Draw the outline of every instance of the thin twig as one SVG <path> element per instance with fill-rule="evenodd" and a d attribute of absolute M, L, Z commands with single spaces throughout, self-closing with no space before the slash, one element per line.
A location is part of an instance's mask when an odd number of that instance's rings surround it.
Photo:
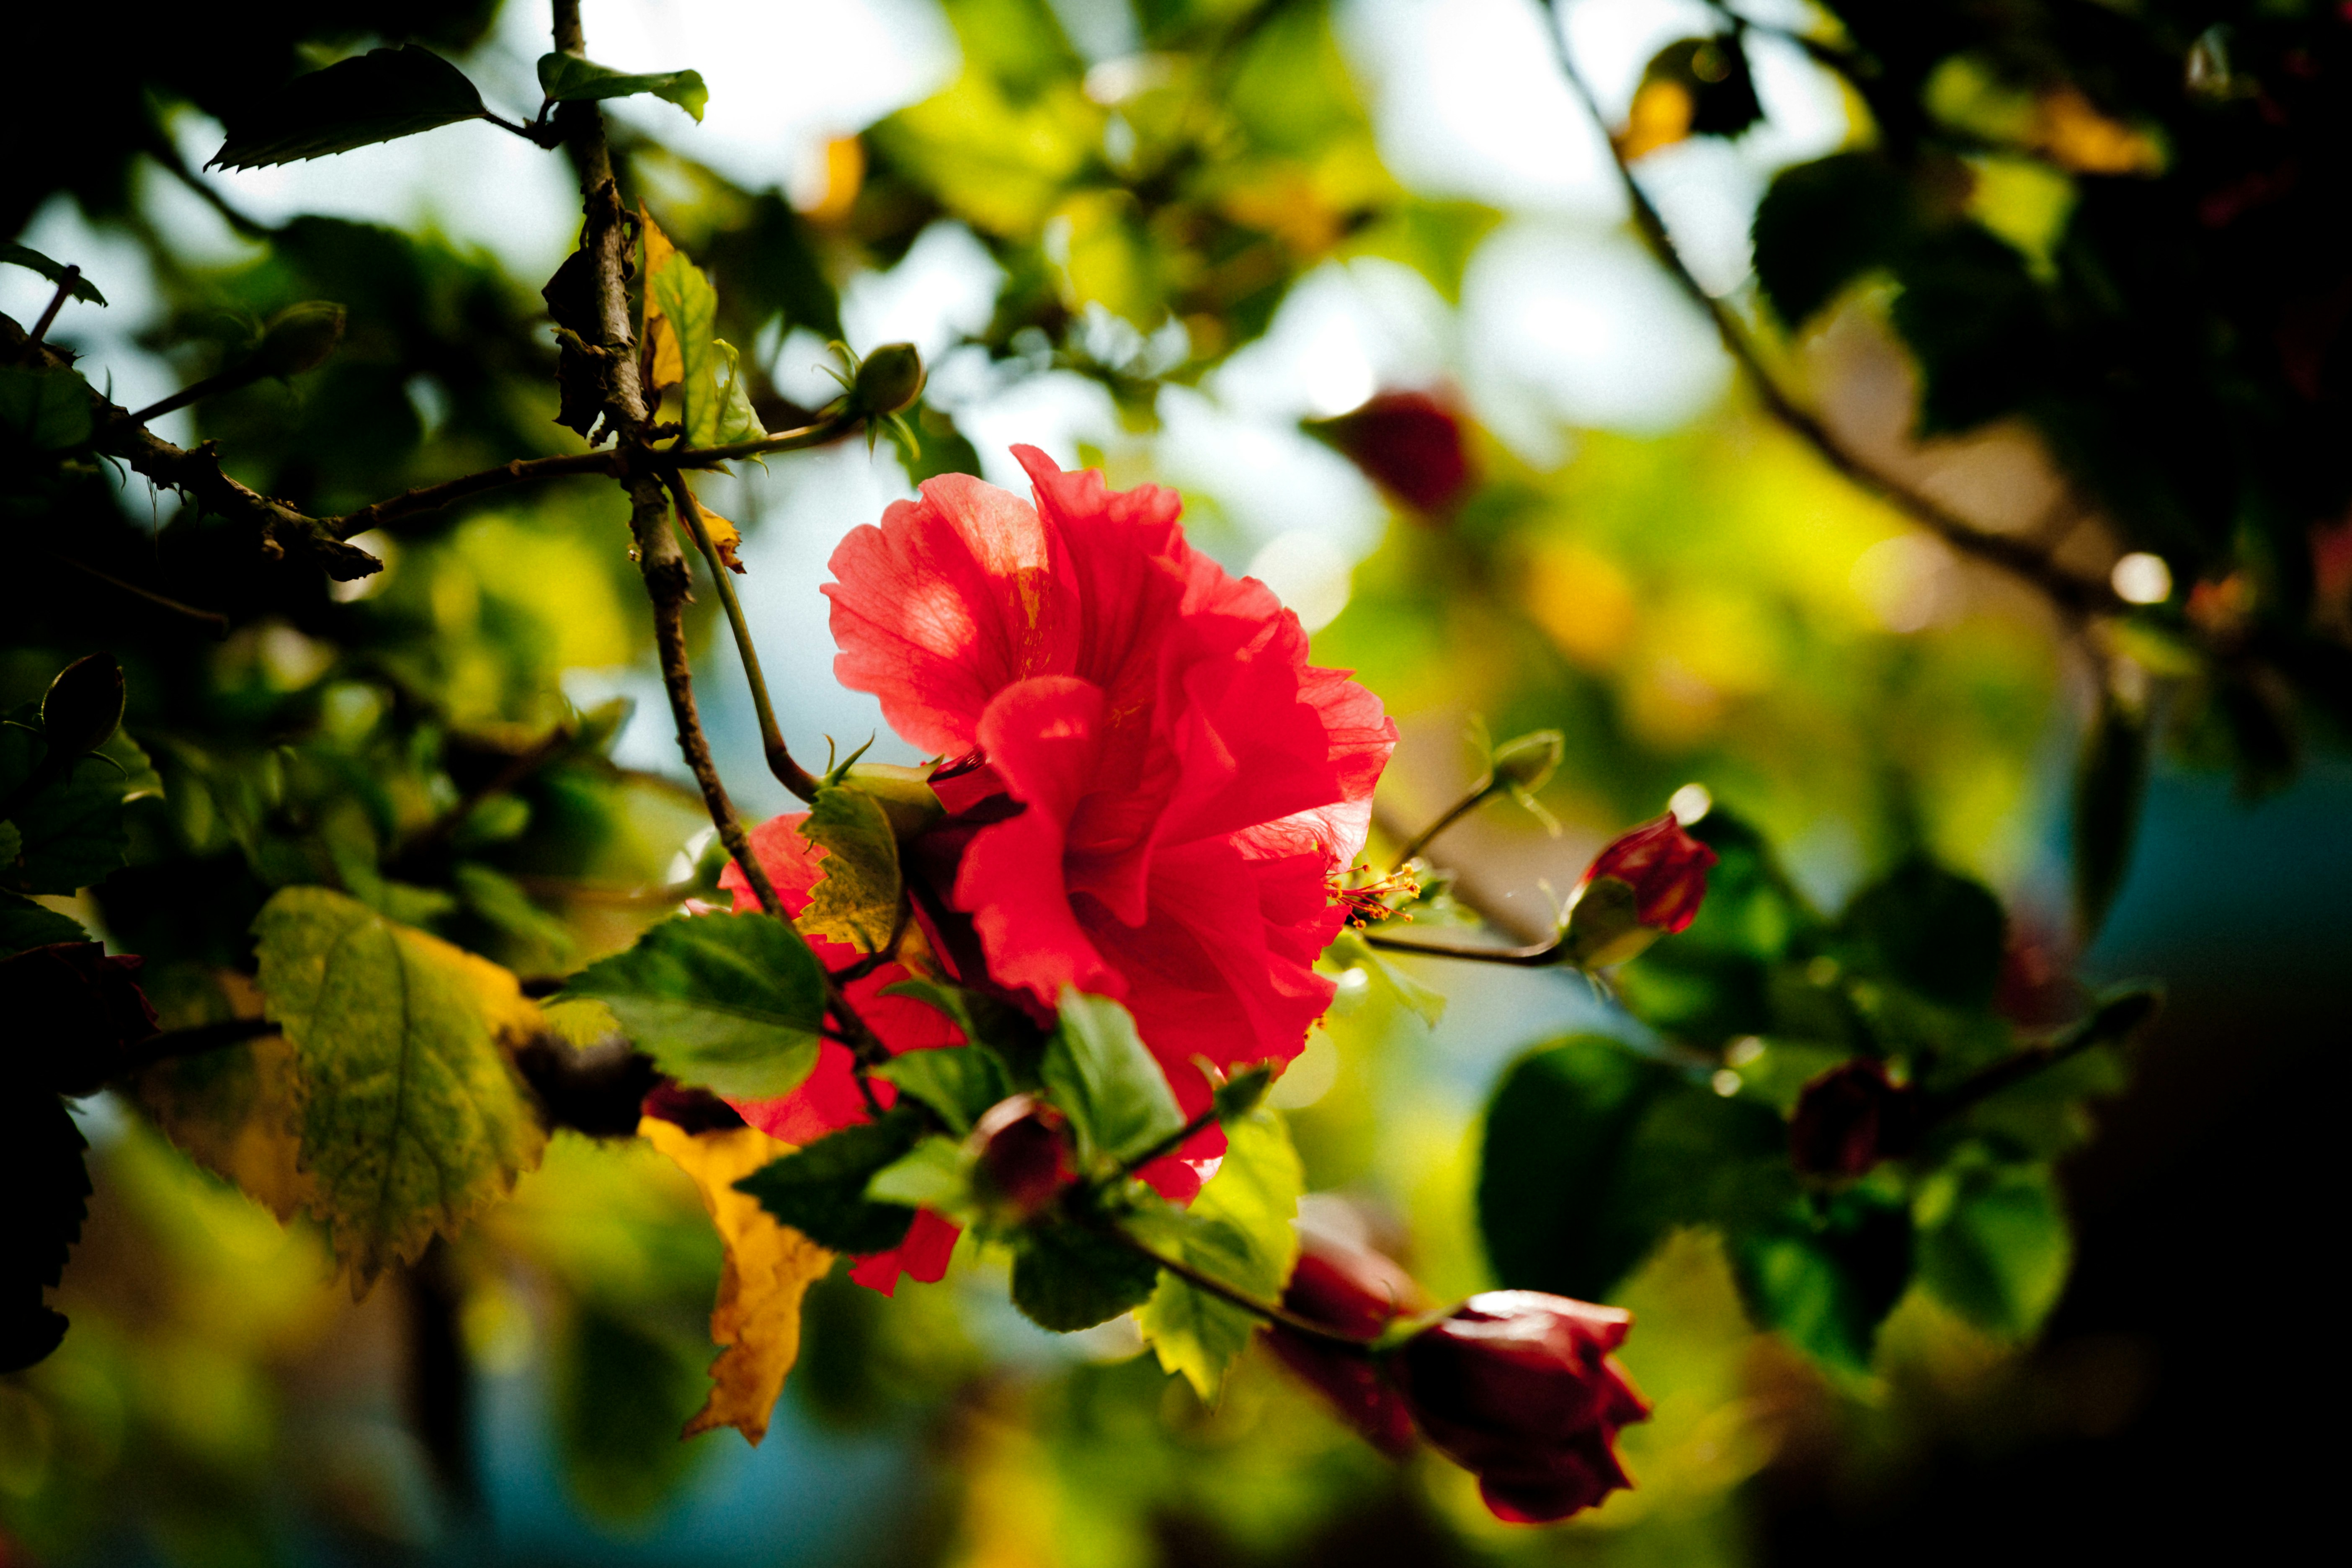
<path fill-rule="evenodd" d="M 228 626 L 227 617 L 221 613 L 197 608 L 119 578 L 79 560 L 54 551 L 48 551 L 51 558 L 92 578 L 175 615 L 188 618 L 206 626 L 215 638 L 226 637 Z"/>
<path fill-rule="evenodd" d="M 1396 857 L 1391 868 L 1391 874 L 1400 871 L 1444 831 L 1466 816 L 1496 791 L 1496 782 L 1491 773 L 1407 843 Z"/>
<path fill-rule="evenodd" d="M 1362 937 L 1368 945 L 1380 950 L 1521 967 L 1549 967 L 1559 962 L 1559 956 L 1565 943 L 1565 933 L 1542 942 L 1518 946 L 1487 948 L 1427 943 L 1367 933 Z"/>
<path fill-rule="evenodd" d="M 1124 1162 L 1119 1168 L 1120 1175 L 1132 1175 L 1145 1166 L 1181 1148 L 1185 1143 L 1219 1120 L 1213 1100 L 1211 1106 L 1187 1122 L 1183 1127 Z"/>
<path fill-rule="evenodd" d="M 2060 566 L 2045 549 L 1986 531 L 1858 458 L 1836 440 L 1818 418 L 1797 405 L 1769 373 L 1738 318 L 1699 282 L 1682 258 L 1655 207 L 1649 200 L 1611 132 L 1608 121 L 1575 64 L 1561 26 L 1557 0 L 1546 0 L 1548 32 L 1561 71 L 1607 144 L 1638 231 L 1661 265 L 1712 321 L 1727 352 L 1742 367 L 1769 414 L 1801 438 L 1843 476 L 1906 513 L 1960 552 L 2002 568 L 2032 584 L 2069 615 L 2122 614 L 2131 607 L 2105 582 L 2081 575 Z"/>
<path fill-rule="evenodd" d="M 265 1018 L 238 1018 L 158 1033 L 126 1047 L 115 1073 L 119 1077 L 140 1071 L 163 1061 L 202 1054 L 280 1032 L 279 1023 Z"/>
<path fill-rule="evenodd" d="M 574 475 L 619 476 L 622 470 L 618 453 L 604 451 L 512 460 L 491 468 L 437 484 L 414 488 L 399 495 L 374 502 L 336 519 L 329 526 L 336 537 L 345 539 L 414 515 L 433 512 L 470 496 L 525 481 Z"/>
<path fill-rule="evenodd" d="M 80 279 L 80 270 L 78 266 L 67 266 L 50 301 L 29 333 L 29 343 L 40 343 Z"/>
<path fill-rule="evenodd" d="M 792 794 L 803 802 L 814 802 L 818 782 L 791 756 L 775 715 L 748 623 L 733 586 L 730 571 L 711 540 L 699 503 L 681 473 L 672 473 L 667 482 L 679 510 L 707 563 L 735 641 L 754 703 L 765 756 L 772 773 Z"/>
<path fill-rule="evenodd" d="M 1166 1257 L 1113 1222 L 1100 1220 L 1092 1228 L 1199 1289 L 1255 1316 L 1311 1338 L 1364 1354 L 1370 1354 L 1371 1342 L 1351 1336 L 1293 1312 L 1277 1304 L 1260 1300 L 1181 1260 Z"/>

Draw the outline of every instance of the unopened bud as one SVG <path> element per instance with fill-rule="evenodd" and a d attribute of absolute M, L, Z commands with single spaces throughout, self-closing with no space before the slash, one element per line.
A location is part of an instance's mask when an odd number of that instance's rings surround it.
<path fill-rule="evenodd" d="M 1537 792 L 1549 780 L 1564 755 L 1564 734 L 1557 729 L 1538 731 L 1507 742 L 1496 749 L 1490 768 L 1496 783 L 1517 792 Z"/>
<path fill-rule="evenodd" d="M 62 763 L 79 758 L 101 746 L 118 729 L 126 705 L 123 674 L 110 655 L 100 653 L 88 656 L 70 664 L 54 679 L 41 703 L 41 721 L 49 755 Z"/>
<path fill-rule="evenodd" d="M 978 1151 L 973 1175 L 981 1194 L 1020 1219 L 1025 1219 L 1049 1205 L 1076 1178 L 1065 1121 L 1060 1112 L 1030 1094 L 1016 1094 L 991 1108 L 975 1124 L 969 1145 Z"/>
<path fill-rule="evenodd" d="M 1905 1155 L 1916 1145 L 1921 1120 L 1919 1093 L 1915 1088 L 1895 1084 L 1878 1061 L 1858 1058 L 1818 1076 L 1804 1086 L 1792 1114 L 1790 1131 L 1791 1163 L 1802 1174 L 1840 1178 L 1862 1176 L 1885 1159 Z"/>
<path fill-rule="evenodd" d="M 898 412 L 912 405 L 922 393 L 927 374 L 919 352 L 912 343 L 898 342 L 879 346 L 867 354 L 860 363 L 855 376 L 853 397 L 858 409 L 877 418 Z"/>
<path fill-rule="evenodd" d="M 946 812 L 928 781 L 929 769 L 885 763 L 856 763 L 847 769 L 844 781 L 872 797 L 881 807 L 896 837 L 903 840 L 913 837 L 939 822 Z"/>
<path fill-rule="evenodd" d="M 329 357 L 343 335 L 347 313 L 343 305 L 330 301 L 306 301 L 290 306 L 273 318 L 247 367 L 255 374 L 287 377 L 316 368 Z"/>

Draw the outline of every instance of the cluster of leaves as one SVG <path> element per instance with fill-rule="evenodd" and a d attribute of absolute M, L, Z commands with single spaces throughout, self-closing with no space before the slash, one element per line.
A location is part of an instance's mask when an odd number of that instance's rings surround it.
<path fill-rule="evenodd" d="M 2117 1044 L 2149 1011 L 2144 992 L 2112 996 L 2058 1031 L 2046 1013 L 2083 1005 L 2020 992 L 2001 906 L 1979 883 L 1915 858 L 1858 892 L 1837 919 L 1824 918 L 1792 887 L 1755 830 L 1719 809 L 1692 829 L 1720 855 L 1702 911 L 1686 932 L 1626 964 L 1618 978 L 1626 1008 L 1656 1034 L 1644 1042 L 1584 1034 L 1539 1048 L 1506 1075 L 1488 1110 L 1478 1197 L 1481 1226 L 1496 1273 L 1510 1285 L 1603 1300 L 1678 1228 L 1720 1229 L 1750 1315 L 1833 1366 L 1866 1367 L 1878 1325 L 1908 1289 L 1923 1289 L 1990 1334 L 2012 1342 L 2032 1337 L 2066 1284 L 2073 1248 L 2052 1163 L 2090 1134 L 2084 1101 L 2123 1087 Z M 1822 1116 L 1825 1080 L 1860 1060 L 1895 1086 L 1861 1169 L 1827 1169 L 1790 1125 Z"/>
<path fill-rule="evenodd" d="M 2345 640 L 2340 540 L 2352 478 L 2336 437 L 2352 405 L 2342 310 L 2352 279 L 2330 237 L 2352 184 L 2342 89 L 2352 58 L 2336 9 L 2320 4 L 1983 8 L 1956 1 L 1911 6 L 1827 4 L 1825 29 L 1795 40 L 1868 109 L 1866 143 L 1781 171 L 1754 216 L 1755 276 L 1764 306 L 1792 334 L 1871 289 L 1920 371 L 1917 435 L 1930 438 L 2018 418 L 2036 431 L 2085 504 L 2114 527 L 2125 549 L 2159 556 L 2178 588 L 2118 628 L 2118 648 L 2171 684 L 2176 731 L 2193 750 L 2229 755 L 2250 789 L 2273 786 L 2291 773 L 2298 748 L 2297 695 L 2342 725 L 2352 713 L 2352 653 Z M 1621 148 L 1631 157 L 1688 134 L 1739 135 L 1760 118 L 1744 54 L 1754 26 L 1725 7 L 1726 32 L 1674 45 L 1653 62 Z M 2107 700 L 2084 760 L 2077 831 L 2084 912 L 2095 925 L 2128 849 L 2151 713 L 2137 682 L 2125 681 Z"/>

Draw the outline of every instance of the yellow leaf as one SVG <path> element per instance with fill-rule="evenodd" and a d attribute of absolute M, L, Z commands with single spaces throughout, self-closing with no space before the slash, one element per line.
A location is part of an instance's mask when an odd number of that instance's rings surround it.
<path fill-rule="evenodd" d="M 129 1085 L 132 1098 L 176 1146 L 198 1163 L 230 1181 L 284 1221 L 314 1199 L 310 1181 L 299 1166 L 300 1083 L 292 1043 L 275 1033 L 236 1046 L 161 1062 L 139 1074 Z"/>
<path fill-rule="evenodd" d="M 643 279 L 645 302 L 643 341 L 651 350 L 650 384 L 645 390 L 649 400 L 656 396 L 662 388 L 679 384 L 684 379 L 684 361 L 677 338 L 656 300 L 650 281 L 663 261 L 675 253 L 676 248 L 641 205 L 640 212 L 645 254 L 639 279 Z"/>
<path fill-rule="evenodd" d="M 2104 116 L 2080 90 L 2066 85 L 2042 95 L 2035 105 L 2034 141 L 2053 162 L 2076 173 L 2114 175 L 2154 175 L 2162 173 L 2165 160 L 2162 147 L 2149 135 Z"/>
<path fill-rule="evenodd" d="M 792 1147 L 750 1127 L 691 1133 L 667 1121 L 646 1117 L 638 1131 L 694 1179 L 726 1248 L 719 1297 L 711 1317 L 711 1337 L 723 1350 L 711 1367 L 714 1386 L 704 1406 L 684 1427 L 682 1437 L 732 1425 L 755 1447 L 766 1432 L 772 1410 L 798 1353 L 803 1298 L 808 1287 L 828 1271 L 835 1255 L 772 1219 L 755 1199 L 734 1189 L 734 1182 L 792 1151 Z"/>
<path fill-rule="evenodd" d="M 727 567 L 738 574 L 747 574 L 747 569 L 737 554 L 741 540 L 740 529 L 730 521 L 700 503 L 697 498 L 703 522 L 713 546 Z M 678 507 L 679 522 L 691 532 L 682 507 Z"/>
<path fill-rule="evenodd" d="M 1684 141 L 1689 134 L 1695 110 L 1693 96 L 1684 85 L 1671 80 L 1645 81 L 1636 92 L 1625 129 L 1618 140 L 1619 151 L 1627 162 L 1636 161 L 1651 153 Z"/>

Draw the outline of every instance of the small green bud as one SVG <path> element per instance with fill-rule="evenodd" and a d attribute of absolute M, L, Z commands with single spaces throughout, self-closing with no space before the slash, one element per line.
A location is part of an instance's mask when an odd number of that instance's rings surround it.
<path fill-rule="evenodd" d="M 1637 897 L 1633 885 L 1612 875 L 1592 877 L 1582 885 L 1570 910 L 1560 950 L 1563 960 L 1580 969 L 1595 970 L 1627 961 L 1645 950 L 1660 934 L 1658 928 L 1643 923 L 1637 911 Z"/>
<path fill-rule="evenodd" d="M 944 809 L 928 782 L 929 769 L 893 764 L 856 763 L 846 767 L 843 781 L 869 795 L 880 805 L 896 837 L 903 840 L 932 826 L 945 815 Z"/>
<path fill-rule="evenodd" d="M 1213 1090 L 1213 1105 L 1219 1121 L 1228 1121 L 1248 1115 L 1265 1097 L 1274 1083 L 1274 1064 L 1262 1061 L 1236 1074 Z"/>
<path fill-rule="evenodd" d="M 852 396 L 858 409 L 874 417 L 892 415 L 912 405 L 922 393 L 927 373 L 917 350 L 910 342 L 882 344 L 866 356 L 856 370 Z"/>
<path fill-rule="evenodd" d="M 40 706 L 43 731 L 51 759 L 68 763 L 99 749 L 118 729 L 126 705 L 123 674 L 110 655 L 99 652 L 73 662 L 55 678 Z"/>
<path fill-rule="evenodd" d="M 1564 755 L 1564 736 L 1561 731 L 1548 728 L 1507 741 L 1496 749 L 1491 765 L 1495 783 L 1517 792 L 1531 793 L 1541 789 L 1549 781 Z"/>
<path fill-rule="evenodd" d="M 316 368 L 329 357 L 343 335 L 346 321 L 346 308 L 332 301 L 305 301 L 289 307 L 273 318 L 247 367 L 255 374 L 287 377 Z"/>

